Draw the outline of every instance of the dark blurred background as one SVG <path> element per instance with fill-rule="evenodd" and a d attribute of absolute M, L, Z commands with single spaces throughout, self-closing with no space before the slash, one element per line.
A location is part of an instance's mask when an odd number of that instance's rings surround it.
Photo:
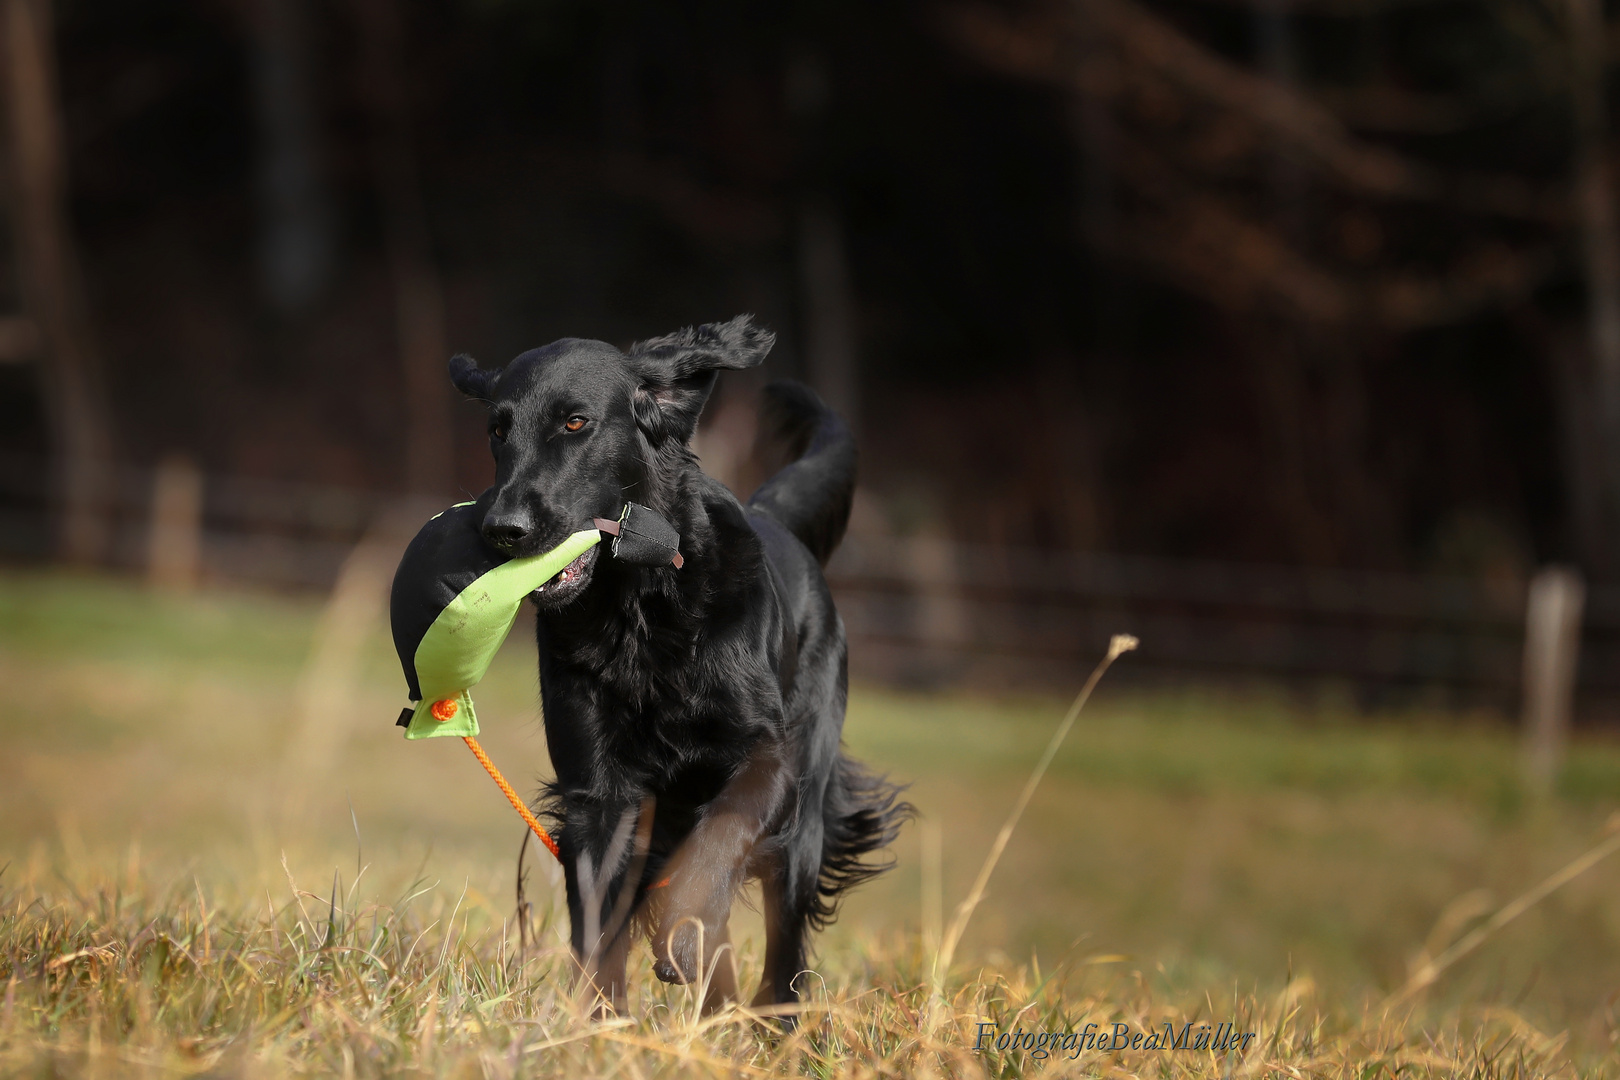
<path fill-rule="evenodd" d="M 468 350 L 488 366 L 562 335 L 627 341 L 750 310 L 780 335 L 765 375 L 806 378 L 852 418 L 863 444 L 863 486 L 849 549 L 834 568 L 862 671 L 906 683 L 1072 676 L 1114 629 L 1143 633 L 1142 671 L 1343 680 L 1369 704 L 1414 691 L 1517 707 L 1527 583 L 1538 566 L 1567 564 L 1585 581 L 1582 708 L 1601 720 L 1619 687 L 1620 485 L 1620 255 L 1613 204 L 1609 62 L 1618 44 L 1599 0 L 912 0 L 895 4 L 489 0 L 3 0 L 8 215 L 0 319 L 0 538 L 12 558 L 146 567 L 158 577 L 324 586 L 394 498 L 477 492 L 490 478 L 480 407 L 456 399 L 443 370 L 449 353 Z M 749 376 L 723 384 L 698 442 L 705 466 L 744 493 L 759 477 Z"/>

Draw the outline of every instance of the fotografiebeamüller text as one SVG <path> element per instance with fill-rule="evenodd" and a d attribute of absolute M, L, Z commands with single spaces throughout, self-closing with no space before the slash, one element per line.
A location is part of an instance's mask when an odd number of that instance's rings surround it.
<path fill-rule="evenodd" d="M 1002 1032 L 992 1023 L 980 1022 L 973 1050 L 1026 1051 L 1032 1058 L 1041 1059 L 1055 1052 L 1066 1052 L 1071 1059 L 1086 1051 L 1134 1050 L 1246 1051 L 1256 1032 L 1237 1032 L 1232 1024 L 1224 1023 L 1215 1026 L 1184 1024 L 1179 1032 L 1167 1020 L 1161 1028 L 1132 1030 L 1128 1023 L 1116 1022 L 1106 1027 L 1090 1022 L 1080 1031 L 1058 1032 L 1026 1032 L 1021 1027 L 1010 1033 Z"/>

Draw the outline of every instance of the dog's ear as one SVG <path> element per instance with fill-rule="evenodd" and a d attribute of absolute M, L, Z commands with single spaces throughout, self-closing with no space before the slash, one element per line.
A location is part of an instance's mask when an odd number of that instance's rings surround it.
<path fill-rule="evenodd" d="M 628 365 L 639 380 L 633 403 L 637 422 L 654 442 L 672 437 L 684 442 L 690 439 L 720 369 L 744 369 L 761 363 L 774 345 L 775 334 L 754 325 L 750 315 L 742 315 L 725 322 L 707 324 L 634 344 L 626 354 Z"/>
<path fill-rule="evenodd" d="M 744 314 L 725 322 L 706 324 L 695 328 L 689 327 L 671 334 L 632 345 L 627 355 L 638 369 L 645 365 L 665 375 L 672 381 L 719 369 L 743 369 L 757 365 L 766 357 L 775 342 L 775 335 L 753 324 L 752 316 Z"/>
<path fill-rule="evenodd" d="M 468 354 L 457 354 L 449 360 L 449 371 L 452 383 L 456 388 L 469 397 L 486 401 L 492 401 L 500 371 L 486 371 L 479 368 L 476 361 Z"/>

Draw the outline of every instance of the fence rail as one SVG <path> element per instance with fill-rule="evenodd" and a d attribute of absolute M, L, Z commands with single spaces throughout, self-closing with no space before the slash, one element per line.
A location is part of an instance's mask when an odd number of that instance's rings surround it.
<path fill-rule="evenodd" d="M 851 641 L 851 669 L 856 676 L 905 684 L 1010 686 L 1071 683 L 1092 664 L 1114 632 L 1134 632 L 1145 644 L 1131 666 L 1147 678 L 1191 674 L 1220 678 L 1331 679 L 1376 691 L 1412 687 L 1442 688 L 1457 698 L 1515 708 L 1522 679 L 1526 595 L 1524 585 L 1441 577 L 978 547 L 934 539 L 848 537 L 827 572 Z M 399 499 L 373 492 L 207 475 L 194 514 L 201 579 L 298 588 L 330 588 L 353 546 L 399 507 Z M 39 460 L 0 457 L 0 555 L 16 560 L 45 558 L 50 550 L 49 484 Z M 1583 619 L 1577 692 L 1584 710 L 1603 712 L 1620 701 L 1620 588 L 1590 588 Z M 116 474 L 106 504 L 113 526 L 112 563 L 132 570 L 146 567 L 152 535 L 154 472 L 126 467 Z"/>
<path fill-rule="evenodd" d="M 876 651 L 865 661 L 885 677 L 924 682 L 963 678 L 978 682 L 1072 679 L 1092 662 L 1114 632 L 1128 631 L 1144 639 L 1138 669 L 1275 677 L 1327 677 L 1368 684 L 1442 684 L 1476 695 L 1511 697 L 1517 685 L 1524 613 L 1522 593 L 1468 581 L 1385 574 L 1362 574 L 1099 555 L 975 548 L 932 540 L 850 540 L 828 570 L 851 639 Z"/>

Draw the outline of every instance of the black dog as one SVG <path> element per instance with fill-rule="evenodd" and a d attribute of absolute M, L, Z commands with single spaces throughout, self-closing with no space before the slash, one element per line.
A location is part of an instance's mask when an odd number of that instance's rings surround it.
<path fill-rule="evenodd" d="M 893 788 L 840 753 L 846 698 L 846 640 L 821 569 L 843 535 L 851 507 L 857 453 L 849 429 L 809 389 L 791 382 L 770 385 L 766 402 L 803 451 L 743 505 L 722 485 L 701 472 L 688 444 L 720 369 L 743 369 L 761 363 L 775 339 L 744 316 L 640 343 L 624 353 L 602 342 L 567 338 L 520 355 L 500 372 L 483 371 L 465 355 L 451 360 L 451 377 L 461 392 L 487 402 L 497 481 L 479 500 L 486 541 L 515 557 L 548 550 L 598 517 L 614 518 L 628 499 L 653 509 L 679 530 L 683 566 L 650 569 L 620 564 L 594 547 L 535 593 L 544 722 L 556 777 L 547 798 L 558 824 L 575 951 L 605 1002 L 623 1009 L 629 930 L 622 913 L 636 911 L 650 931 L 657 976 L 669 983 L 711 977 L 707 1009 L 736 996 L 730 956 L 717 963 L 735 894 L 746 878 L 761 880 L 768 943 L 756 1006 L 795 1001 L 794 981 L 806 964 L 807 934 L 832 920 L 842 892 L 883 870 L 862 858 L 892 842 L 909 810 Z M 635 852 L 626 840 L 639 811 L 642 820 Z"/>

